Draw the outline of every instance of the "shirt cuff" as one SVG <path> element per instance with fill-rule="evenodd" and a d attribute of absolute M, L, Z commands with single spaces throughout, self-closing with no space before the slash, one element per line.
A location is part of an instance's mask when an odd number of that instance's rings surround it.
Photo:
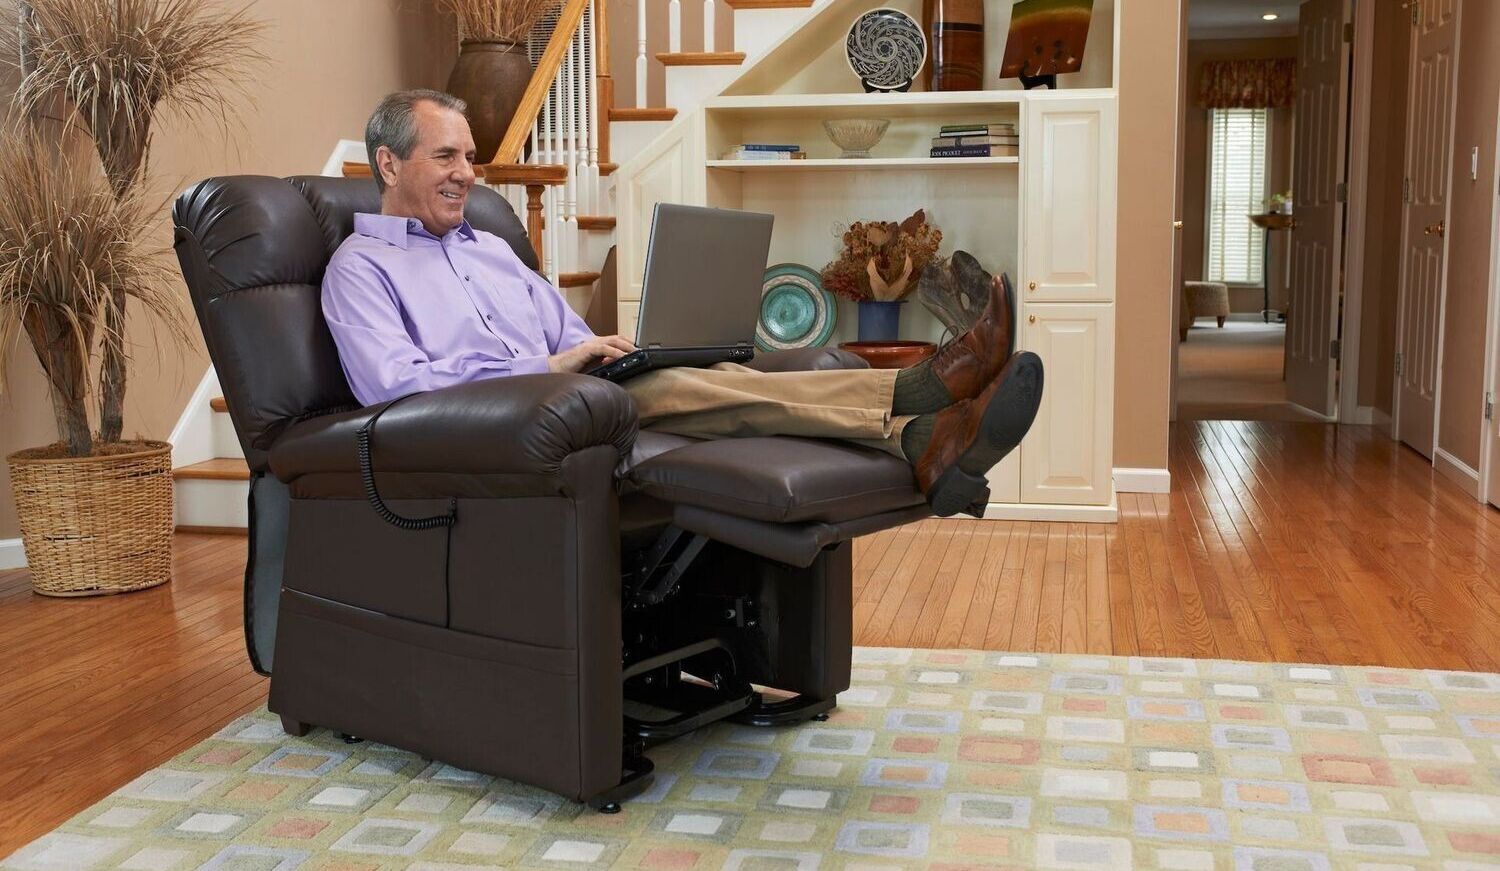
<path fill-rule="evenodd" d="M 548 364 L 548 358 L 544 355 L 517 357 L 510 361 L 511 374 L 544 374 L 550 371 Z"/>

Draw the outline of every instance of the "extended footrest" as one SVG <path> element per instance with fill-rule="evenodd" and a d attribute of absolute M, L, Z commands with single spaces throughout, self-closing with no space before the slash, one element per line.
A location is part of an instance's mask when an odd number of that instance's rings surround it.
<path fill-rule="evenodd" d="M 692 682 L 680 682 L 675 685 L 645 696 L 632 696 L 629 701 L 676 713 L 661 719 L 649 719 L 625 716 L 625 732 L 650 744 L 659 743 L 685 734 L 703 726 L 734 715 L 750 707 L 757 695 L 749 687 L 720 689 Z"/>

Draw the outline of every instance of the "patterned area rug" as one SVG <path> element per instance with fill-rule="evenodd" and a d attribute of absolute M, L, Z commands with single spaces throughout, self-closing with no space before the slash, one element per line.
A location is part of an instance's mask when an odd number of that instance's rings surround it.
<path fill-rule="evenodd" d="M 265 711 L 245 717 L 0 863 L 0 868 L 264 871 L 386 869 L 441 871 L 482 868 L 757 869 L 1160 869 L 1258 871 L 1500 870 L 1500 675 L 1156 659 L 859 649 L 852 687 L 828 722 L 774 730 L 722 725 L 653 750 L 658 783 L 616 816 L 601 815 L 549 794 L 460 770 L 373 743 L 347 745 L 325 730 L 292 740 Z"/>

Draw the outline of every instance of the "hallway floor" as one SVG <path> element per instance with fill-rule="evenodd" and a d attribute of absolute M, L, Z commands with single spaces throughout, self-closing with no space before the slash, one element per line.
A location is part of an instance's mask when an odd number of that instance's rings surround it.
<path fill-rule="evenodd" d="M 1212 317 L 1200 317 L 1179 349 L 1178 378 L 1178 419 L 1183 420 L 1250 420 L 1319 421 L 1317 417 L 1287 401 L 1286 383 L 1283 379 L 1283 354 L 1286 326 L 1275 322 L 1264 324 L 1257 315 L 1233 315 L 1221 330 Z"/>
<path fill-rule="evenodd" d="M 855 641 L 862 645 L 1070 652 L 1500 671 L 1500 513 L 1473 501 L 1417 454 L 1367 427 L 1261 422 L 1207 421 L 1175 424 L 1171 430 L 1169 495 L 1121 494 L 1119 524 L 929 520 L 859 539 L 854 546 Z M 0 572 L 0 850 L 2 857 L 265 701 L 266 681 L 249 670 L 242 636 L 241 594 L 246 538 L 181 534 L 176 537 L 174 583 L 138 593 L 94 599 L 50 599 L 33 595 L 25 570 Z"/>

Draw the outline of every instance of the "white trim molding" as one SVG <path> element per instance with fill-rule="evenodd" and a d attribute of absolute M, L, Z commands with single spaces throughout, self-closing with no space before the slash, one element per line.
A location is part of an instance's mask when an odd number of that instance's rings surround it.
<path fill-rule="evenodd" d="M 1113 477 L 1116 492 L 1162 494 L 1170 492 L 1170 471 L 1163 468 L 1122 468 L 1118 467 L 1113 470 Z"/>
<path fill-rule="evenodd" d="M 28 565 L 22 541 L 19 537 L 9 539 L 0 539 L 0 570 L 24 568 Z"/>
<path fill-rule="evenodd" d="M 1439 446 L 1434 452 L 1434 466 L 1438 472 L 1459 486 L 1466 494 L 1477 500 L 1480 492 L 1478 472 Z"/>
<path fill-rule="evenodd" d="M 1060 522 L 1114 523 L 1118 521 L 1118 501 L 1112 497 L 1108 505 L 1072 505 L 1029 503 L 989 503 L 982 517 L 986 520 Z"/>

